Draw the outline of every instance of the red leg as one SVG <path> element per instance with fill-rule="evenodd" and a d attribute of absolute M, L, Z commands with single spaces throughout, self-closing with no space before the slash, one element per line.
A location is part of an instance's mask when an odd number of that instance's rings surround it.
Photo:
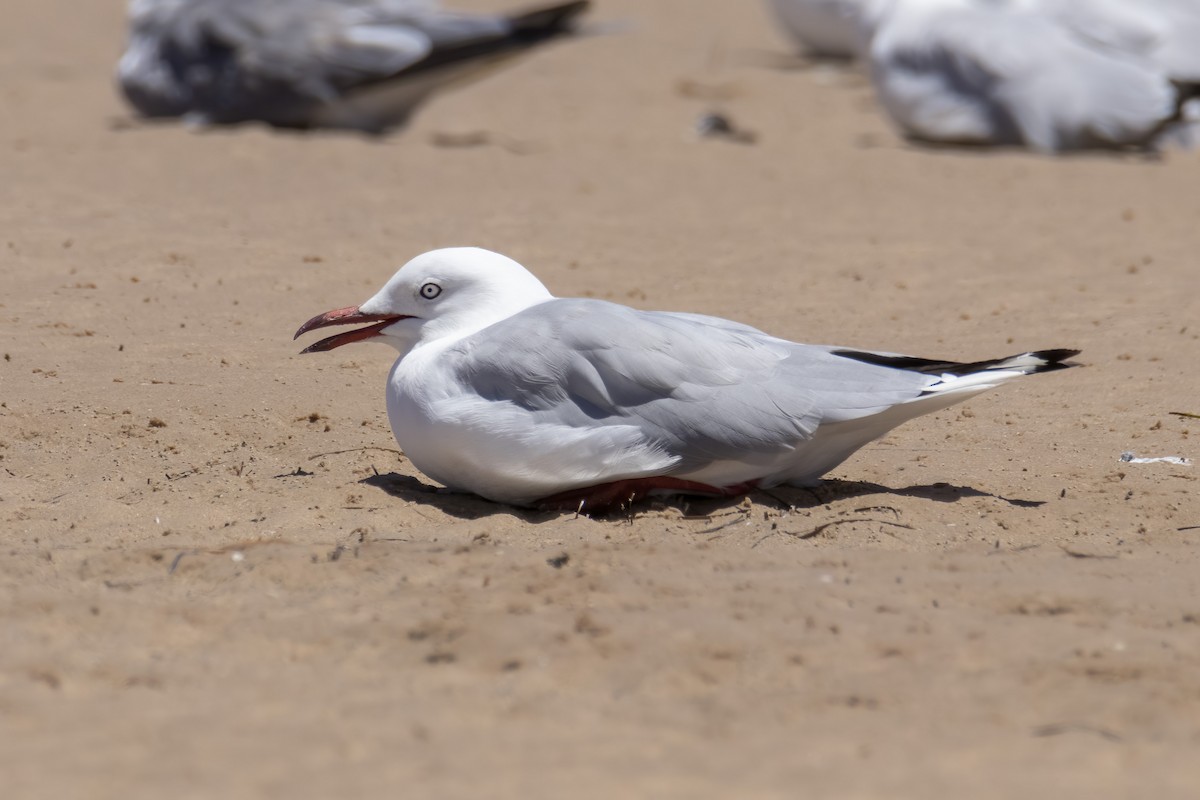
<path fill-rule="evenodd" d="M 718 487 L 667 476 L 648 477 L 622 480 L 569 490 L 549 496 L 534 503 L 537 508 L 544 510 L 560 510 L 599 513 L 621 506 L 629 505 L 655 491 L 716 497 L 732 497 L 744 494 L 756 488 L 758 481 L 751 481 L 726 487 Z"/>

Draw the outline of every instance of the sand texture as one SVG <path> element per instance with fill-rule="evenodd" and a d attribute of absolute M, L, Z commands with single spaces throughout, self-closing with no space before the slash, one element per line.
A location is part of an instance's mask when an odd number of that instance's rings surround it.
<path fill-rule="evenodd" d="M 1015 151 L 933 150 L 906 143 L 887 126 L 860 72 L 798 64 L 758 4 L 712 0 L 599 0 L 593 19 L 625 23 L 619 32 L 562 44 L 431 103 L 405 132 L 386 138 L 277 132 L 256 125 L 197 134 L 175 124 L 134 124 L 111 84 L 124 33 L 118 1 L 7 0 L 0 40 L 0 771 L 4 798 L 1200 797 L 1200 466 L 1120 463 L 1119 454 L 1200 456 L 1200 411 L 1200 156 L 1095 154 L 1052 160 Z M 793 339 L 972 361 L 1046 347 L 1080 347 L 1083 367 L 1028 379 L 902 428 L 840 466 L 821 490 L 757 493 L 742 502 L 652 503 L 607 520 L 521 511 L 439 492 L 395 448 L 382 402 L 390 349 L 366 344 L 300 357 L 291 333 L 312 314 L 366 300 L 403 261 L 428 248 L 481 244 L 522 261 L 557 294 L 729 316 Z M 693 122 L 716 109 L 758 136 L 754 143 L 695 139 Z"/>

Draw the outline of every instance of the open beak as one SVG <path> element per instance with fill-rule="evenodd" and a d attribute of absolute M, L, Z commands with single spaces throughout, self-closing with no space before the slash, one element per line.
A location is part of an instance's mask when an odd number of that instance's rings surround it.
<path fill-rule="evenodd" d="M 325 338 L 302 350 L 300 354 L 328 351 L 346 344 L 364 340 L 380 335 L 380 331 L 397 321 L 408 317 L 408 315 L 364 314 L 356 306 L 332 310 L 312 318 L 301 326 L 295 334 L 294 339 L 311 330 L 331 326 L 370 322 L 376 323 L 371 325 Z"/>

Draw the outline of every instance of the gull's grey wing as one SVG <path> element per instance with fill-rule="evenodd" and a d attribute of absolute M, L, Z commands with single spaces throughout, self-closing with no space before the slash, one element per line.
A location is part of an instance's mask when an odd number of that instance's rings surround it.
<path fill-rule="evenodd" d="M 1145 143 L 1173 112 L 1174 92 L 1168 81 L 1147 64 L 1091 46 L 1046 16 L 981 5 L 965 12 L 945 12 L 918 31 L 908 30 L 893 38 L 884 25 L 872 46 L 872 71 L 885 106 L 901 126 L 918 137 L 938 141 L 1026 145 L 1045 152 L 1088 146 L 1116 146 Z"/>
<path fill-rule="evenodd" d="M 442 11 L 434 3 L 415 0 L 135 0 L 131 6 L 129 46 L 118 67 L 119 82 L 129 101 L 145 116 L 192 115 L 209 122 L 236 122 L 258 118 L 278 125 L 306 127 L 325 123 L 368 128 L 401 121 L 437 85 L 436 81 L 412 80 L 407 90 L 387 94 L 388 110 L 358 113 L 364 124 L 329 117 L 327 107 L 363 89 L 406 79 L 449 65 L 479 61 L 499 52 L 507 52 L 564 31 L 569 19 L 586 8 L 586 2 L 576 2 L 522 15 L 471 15 Z"/>
<path fill-rule="evenodd" d="M 513 404 L 531 413 L 535 421 L 586 429 L 612 425 L 636 427 L 648 446 L 678 458 L 676 472 L 687 472 L 719 460 L 751 461 L 776 457 L 811 437 L 819 424 L 862 417 L 917 397 L 936 377 L 867 363 L 833 354 L 830 348 L 789 343 L 744 325 L 700 315 L 644 312 L 596 300 L 554 300 L 531 308 L 461 341 L 441 356 L 455 377 L 488 402 Z"/>
<path fill-rule="evenodd" d="M 413 109 L 432 93 L 443 86 L 459 84 L 486 74 L 497 66 L 544 42 L 571 32 L 575 18 L 589 7 L 589 0 L 568 0 L 557 4 L 505 16 L 485 16 L 438 12 L 413 16 L 409 25 L 428 40 L 430 49 L 426 56 L 394 74 L 359 81 L 345 90 L 339 103 L 324 105 L 314 119 L 314 124 L 333 127 L 348 127 L 380 132 L 405 121 Z"/>

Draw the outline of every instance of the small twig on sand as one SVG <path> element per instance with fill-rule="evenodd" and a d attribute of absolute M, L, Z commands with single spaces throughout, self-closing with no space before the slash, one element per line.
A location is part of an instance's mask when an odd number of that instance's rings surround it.
<path fill-rule="evenodd" d="M 1066 733 L 1075 732 L 1093 733 L 1108 741 L 1117 742 L 1123 741 L 1122 737 L 1118 734 L 1101 727 L 1083 723 L 1076 723 L 1065 722 L 1061 723 L 1052 723 L 1036 727 L 1033 731 L 1034 737 L 1045 737 L 1061 735 Z"/>
<path fill-rule="evenodd" d="M 1064 553 L 1073 558 L 1080 559 L 1117 559 L 1119 555 L 1113 554 L 1095 554 L 1072 550 L 1066 546 L 1060 545 Z"/>
<path fill-rule="evenodd" d="M 299 467 L 297 467 L 295 471 L 272 476 L 273 479 L 293 477 L 308 477 L 313 475 L 316 473 L 306 471 Z"/>
<path fill-rule="evenodd" d="M 761 542 L 778 534 L 783 534 L 797 539 L 806 540 L 819 536 L 828 529 L 836 525 L 852 523 L 874 523 L 911 530 L 915 529 L 910 525 L 884 520 L 868 518 L 856 518 L 852 519 L 842 519 L 830 521 L 817 526 L 805 532 L 800 533 L 780 530 L 775 530 L 758 540 L 752 547 L 757 547 Z"/>
<path fill-rule="evenodd" d="M 330 451 L 313 455 L 308 458 L 309 462 L 326 456 L 343 454 L 353 452 L 372 450 L 394 453 L 399 456 L 403 456 L 401 452 L 395 449 L 376 446 L 364 446 L 360 447 L 352 448 L 342 450 Z"/>
<path fill-rule="evenodd" d="M 988 556 L 992 556 L 998 554 L 1013 554 L 1028 551 L 1040 547 L 1040 545 L 1035 543 L 1029 543 L 1008 550 L 998 548 L 990 550 L 985 554 Z"/>
<path fill-rule="evenodd" d="M 730 521 L 702 530 L 697 532 L 698 535 L 709 534 L 717 532 L 748 520 L 750 516 L 749 511 Z"/>
<path fill-rule="evenodd" d="M 877 505 L 875 506 L 868 506 L 854 509 L 854 513 L 861 513 L 877 511 L 888 511 L 894 514 L 898 518 L 900 515 L 900 511 L 894 507 L 885 505 Z"/>
<path fill-rule="evenodd" d="M 181 551 L 175 556 L 170 565 L 168 570 L 168 574 L 173 574 L 176 570 L 180 562 L 185 555 L 194 554 L 195 551 Z"/>

